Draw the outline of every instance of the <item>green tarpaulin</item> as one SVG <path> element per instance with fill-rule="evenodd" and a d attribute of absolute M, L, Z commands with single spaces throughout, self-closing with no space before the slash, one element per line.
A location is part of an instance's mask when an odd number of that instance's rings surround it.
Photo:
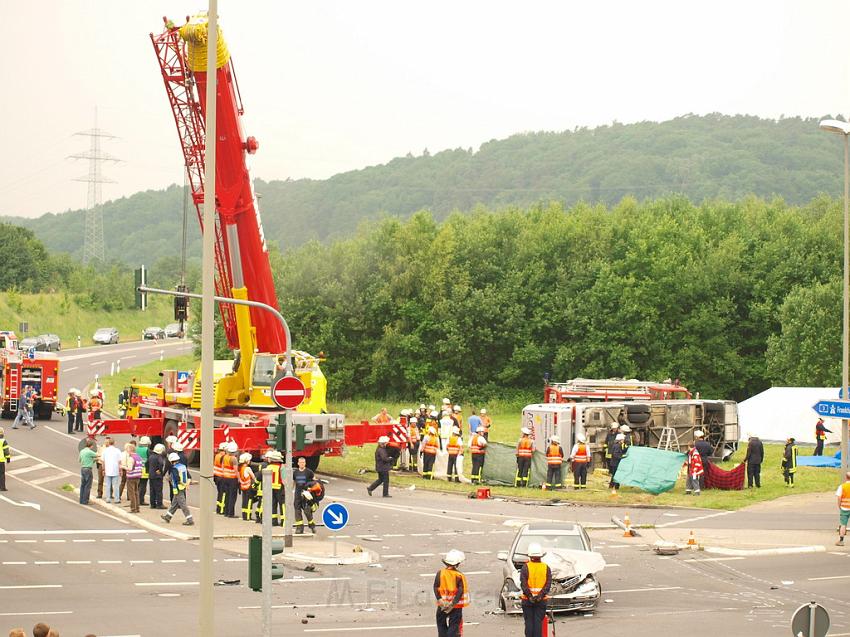
<path fill-rule="evenodd" d="M 654 494 L 658 494 L 672 489 L 675 485 L 680 471 L 686 458 L 686 454 L 645 447 L 632 446 L 619 464 L 614 478 L 616 482 L 622 485 L 634 486 Z"/>

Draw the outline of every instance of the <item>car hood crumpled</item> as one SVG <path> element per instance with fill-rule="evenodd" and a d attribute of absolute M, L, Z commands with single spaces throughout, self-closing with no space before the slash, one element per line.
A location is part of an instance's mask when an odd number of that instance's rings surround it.
<path fill-rule="evenodd" d="M 582 577 L 600 572 L 605 568 L 605 560 L 599 552 L 568 549 L 549 549 L 541 560 L 550 567 L 553 580 L 560 580 L 578 576 Z"/>

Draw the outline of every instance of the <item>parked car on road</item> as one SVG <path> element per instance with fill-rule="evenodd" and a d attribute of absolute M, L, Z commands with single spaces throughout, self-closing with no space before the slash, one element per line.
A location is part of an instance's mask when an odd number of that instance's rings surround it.
<path fill-rule="evenodd" d="M 165 326 L 164 330 L 167 338 L 183 338 L 185 334 L 184 330 L 180 328 L 182 327 L 180 323 L 172 323 Z"/>
<path fill-rule="evenodd" d="M 100 344 L 117 344 L 119 341 L 119 334 L 117 328 L 99 328 L 92 337 L 94 342 Z"/>
<path fill-rule="evenodd" d="M 503 568 L 503 585 L 499 595 L 499 607 L 507 613 L 521 613 L 520 569 L 528 560 L 527 550 L 531 543 L 539 543 L 545 552 L 542 561 L 548 564 L 552 572 L 552 583 L 548 608 L 556 612 L 593 610 L 599 602 L 601 595 L 601 587 L 597 574 L 603 570 L 605 562 L 601 554 L 593 551 L 589 537 L 581 524 L 552 522 L 548 523 L 531 523 L 523 525 L 516 534 L 509 551 L 502 551 L 497 554 L 498 559 L 505 561 Z"/>
<path fill-rule="evenodd" d="M 61 340 L 59 336 L 55 334 L 43 334 L 38 336 L 38 338 L 43 338 L 47 345 L 47 351 L 61 351 Z"/>
<path fill-rule="evenodd" d="M 37 351 L 48 351 L 48 345 L 46 340 L 41 336 L 34 336 L 32 337 L 27 337 L 19 341 L 18 346 L 20 350 L 27 351 L 34 348 Z"/>
<path fill-rule="evenodd" d="M 148 327 L 143 330 L 142 336 L 143 340 L 155 340 L 164 339 L 166 336 L 166 332 L 162 328 L 156 327 Z"/>

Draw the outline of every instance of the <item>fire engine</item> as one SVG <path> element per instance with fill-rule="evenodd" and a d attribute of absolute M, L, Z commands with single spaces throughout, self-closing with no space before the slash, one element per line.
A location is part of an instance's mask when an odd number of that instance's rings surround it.
<path fill-rule="evenodd" d="M 56 407 L 58 398 L 59 372 L 60 363 L 57 355 L 53 353 L 35 351 L 23 352 L 18 349 L 18 340 L 13 331 L 0 331 L 0 395 L 2 395 L 2 418 L 13 418 L 18 409 L 19 402 L 24 395 L 26 387 L 31 387 L 35 390 L 34 416 L 41 419 L 50 419 Z"/>
<path fill-rule="evenodd" d="M 684 387 L 675 382 L 659 382 L 617 378 L 607 379 L 595 379 L 577 378 L 560 383 L 549 383 L 547 378 L 544 388 L 544 402 L 549 403 L 580 402 L 596 402 L 648 400 L 692 399 L 691 393 Z"/>
<path fill-rule="evenodd" d="M 259 211 L 246 160 L 260 148 L 256 138 L 244 134 L 242 123 L 243 105 L 231 58 L 223 37 L 219 33 L 216 78 L 207 78 L 207 16 L 199 13 L 180 28 L 166 19 L 163 33 L 150 35 L 178 132 L 194 204 L 203 232 L 215 232 L 216 295 L 260 302 L 277 308 L 277 299 Z M 285 366 L 286 334 L 274 316 L 258 308 L 219 303 L 221 318 L 229 348 L 237 353 L 235 359 L 214 362 L 214 447 L 223 441 L 235 441 L 241 449 L 259 455 L 272 444 L 268 427 L 274 426 L 280 413 L 271 396 L 272 381 Z M 90 435 L 125 433 L 150 436 L 154 443 L 174 434 L 192 457 L 200 446 L 201 373 L 161 372 L 159 384 L 134 384 L 125 391 L 126 417 L 89 423 Z M 309 467 L 315 470 L 322 455 L 341 455 L 346 444 L 353 445 L 373 441 L 387 432 L 389 427 L 369 424 L 345 425 L 343 415 L 327 413 L 325 378 L 319 366 L 324 357 L 295 351 L 292 367 L 307 389 L 307 399 L 292 416 L 299 433 L 298 456 L 305 456 Z M 205 149 L 204 144 L 205 96 L 207 81 L 217 82 L 216 199 L 216 227 L 203 228 Z"/>

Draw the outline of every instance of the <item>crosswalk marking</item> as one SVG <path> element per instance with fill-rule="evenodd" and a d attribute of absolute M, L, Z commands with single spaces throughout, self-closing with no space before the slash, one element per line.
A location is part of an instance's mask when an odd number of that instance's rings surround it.
<path fill-rule="evenodd" d="M 44 469 L 50 466 L 46 463 L 38 463 L 33 465 L 32 465 L 7 471 L 8 475 L 19 475 L 33 471 Z"/>

